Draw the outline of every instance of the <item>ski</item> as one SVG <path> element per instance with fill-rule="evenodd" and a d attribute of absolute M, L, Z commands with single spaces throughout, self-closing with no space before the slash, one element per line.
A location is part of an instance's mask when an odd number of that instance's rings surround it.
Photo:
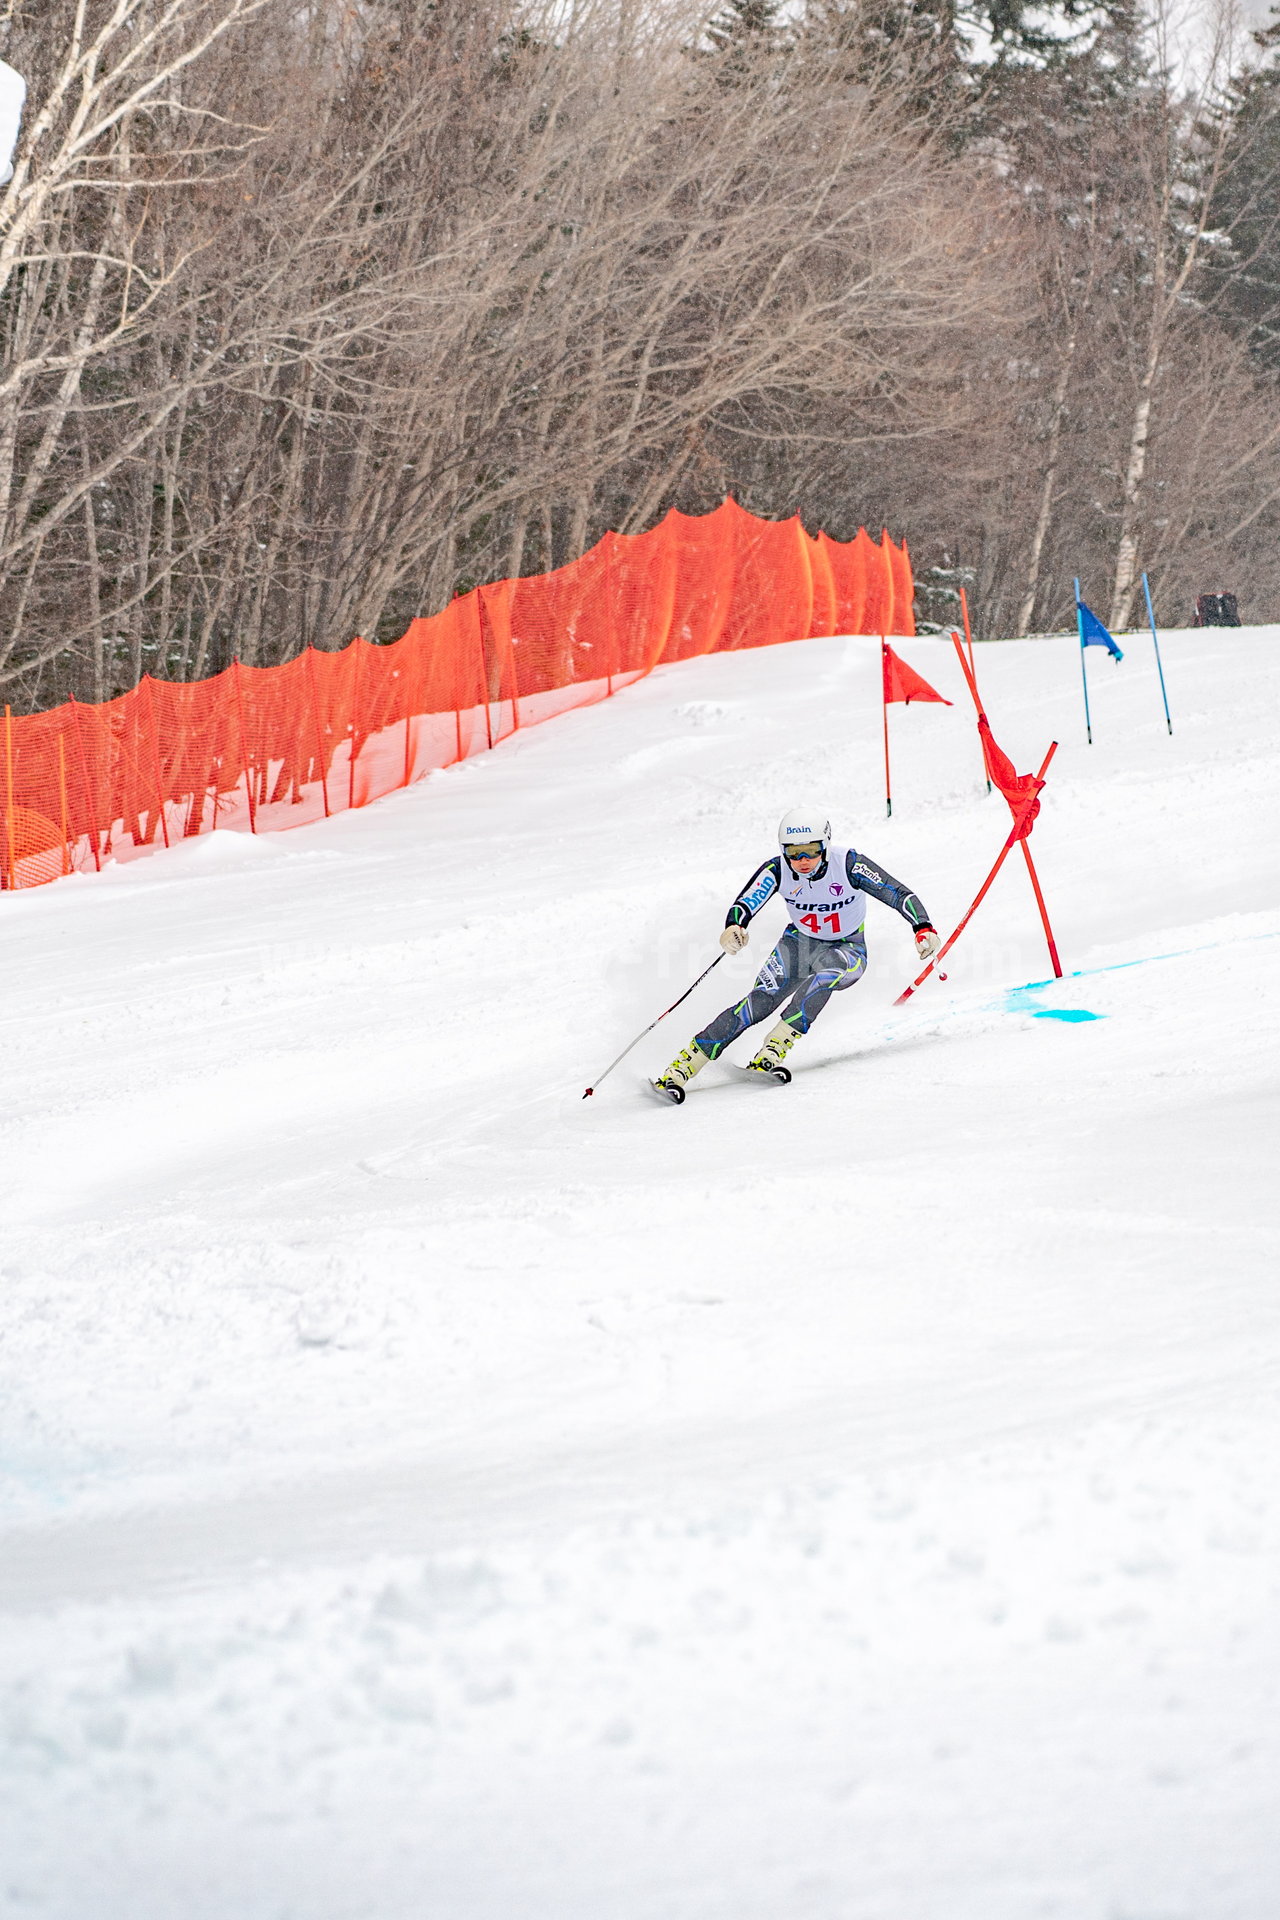
<path fill-rule="evenodd" d="M 686 1096 L 684 1089 L 679 1087 L 668 1087 L 660 1085 L 654 1080 L 646 1078 L 640 1083 L 653 1097 L 665 1105 L 682 1104 Z"/>
<path fill-rule="evenodd" d="M 792 1077 L 789 1069 L 784 1066 L 763 1070 L 740 1066 L 728 1061 L 719 1062 L 734 1078 L 746 1083 L 784 1085 L 790 1083 Z M 664 1105 L 682 1104 L 686 1097 L 686 1089 L 679 1087 L 666 1087 L 651 1079 L 643 1079 L 641 1084 L 645 1091 Z"/>

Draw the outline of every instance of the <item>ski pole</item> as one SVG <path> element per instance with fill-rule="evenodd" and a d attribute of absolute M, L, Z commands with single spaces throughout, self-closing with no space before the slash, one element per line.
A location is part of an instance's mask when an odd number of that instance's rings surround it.
<path fill-rule="evenodd" d="M 723 950 L 676 1000 L 634 1038 L 585 1091 L 583 1098 L 590 1097 L 597 1088 L 636 1045 L 663 1019 L 684 1002 L 701 982 L 726 956 Z"/>

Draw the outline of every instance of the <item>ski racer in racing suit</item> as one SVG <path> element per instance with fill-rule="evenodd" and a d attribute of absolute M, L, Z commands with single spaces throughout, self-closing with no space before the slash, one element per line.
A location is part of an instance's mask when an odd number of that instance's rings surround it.
<path fill-rule="evenodd" d="M 730 905 L 719 944 L 731 955 L 747 945 L 751 918 L 779 891 L 791 920 L 747 995 L 712 1021 L 653 1083 L 656 1090 L 679 1102 L 689 1081 L 746 1030 L 783 1006 L 782 1014 L 747 1070 L 787 1078 L 782 1062 L 797 1037 L 806 1033 L 833 993 L 845 989 L 861 978 L 867 963 L 864 922 L 866 895 L 898 911 L 912 928 L 920 956 L 927 959 L 939 950 L 939 938 L 918 896 L 855 848 L 831 845 L 829 822 L 798 810 L 785 815 L 779 830 L 779 854 L 761 864 Z"/>

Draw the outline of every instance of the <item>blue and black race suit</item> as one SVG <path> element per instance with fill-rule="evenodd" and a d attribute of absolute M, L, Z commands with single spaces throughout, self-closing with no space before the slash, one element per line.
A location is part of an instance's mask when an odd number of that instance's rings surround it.
<path fill-rule="evenodd" d="M 807 883 L 799 883 L 788 868 L 785 883 L 792 920 L 760 972 L 750 992 L 734 1006 L 726 1009 L 694 1040 L 701 1051 L 713 1060 L 747 1029 L 782 1008 L 781 1017 L 800 1034 L 806 1033 L 833 993 L 853 985 L 866 970 L 867 954 L 859 898 L 865 893 L 898 911 L 916 932 L 933 926 L 919 897 L 855 849 L 831 849 L 830 857 L 845 874 L 844 882 L 833 882 L 826 860 Z M 760 866 L 734 900 L 726 916 L 725 926 L 747 926 L 763 904 L 785 887 L 782 860 L 778 855 Z M 802 913 L 811 892 L 820 899 L 811 912 Z M 822 911 L 835 905 L 838 912 Z"/>

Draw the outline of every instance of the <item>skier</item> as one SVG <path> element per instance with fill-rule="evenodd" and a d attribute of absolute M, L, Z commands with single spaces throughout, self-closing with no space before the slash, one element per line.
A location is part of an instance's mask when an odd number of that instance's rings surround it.
<path fill-rule="evenodd" d="M 847 989 L 863 975 L 867 960 L 863 923 L 866 894 L 899 911 L 913 929 L 920 958 L 932 958 L 941 942 L 918 897 L 854 849 L 831 845 L 831 824 L 816 813 L 794 810 L 784 815 L 779 828 L 779 855 L 761 864 L 730 906 L 719 944 L 731 955 L 747 946 L 751 918 L 779 890 L 791 920 L 748 994 L 713 1020 L 653 1083 L 655 1091 L 675 1102 L 683 1101 L 688 1082 L 745 1031 L 786 1002 L 785 1010 L 746 1070 L 783 1080 L 790 1078 L 783 1061 L 797 1036 L 806 1033 L 834 991 Z"/>

